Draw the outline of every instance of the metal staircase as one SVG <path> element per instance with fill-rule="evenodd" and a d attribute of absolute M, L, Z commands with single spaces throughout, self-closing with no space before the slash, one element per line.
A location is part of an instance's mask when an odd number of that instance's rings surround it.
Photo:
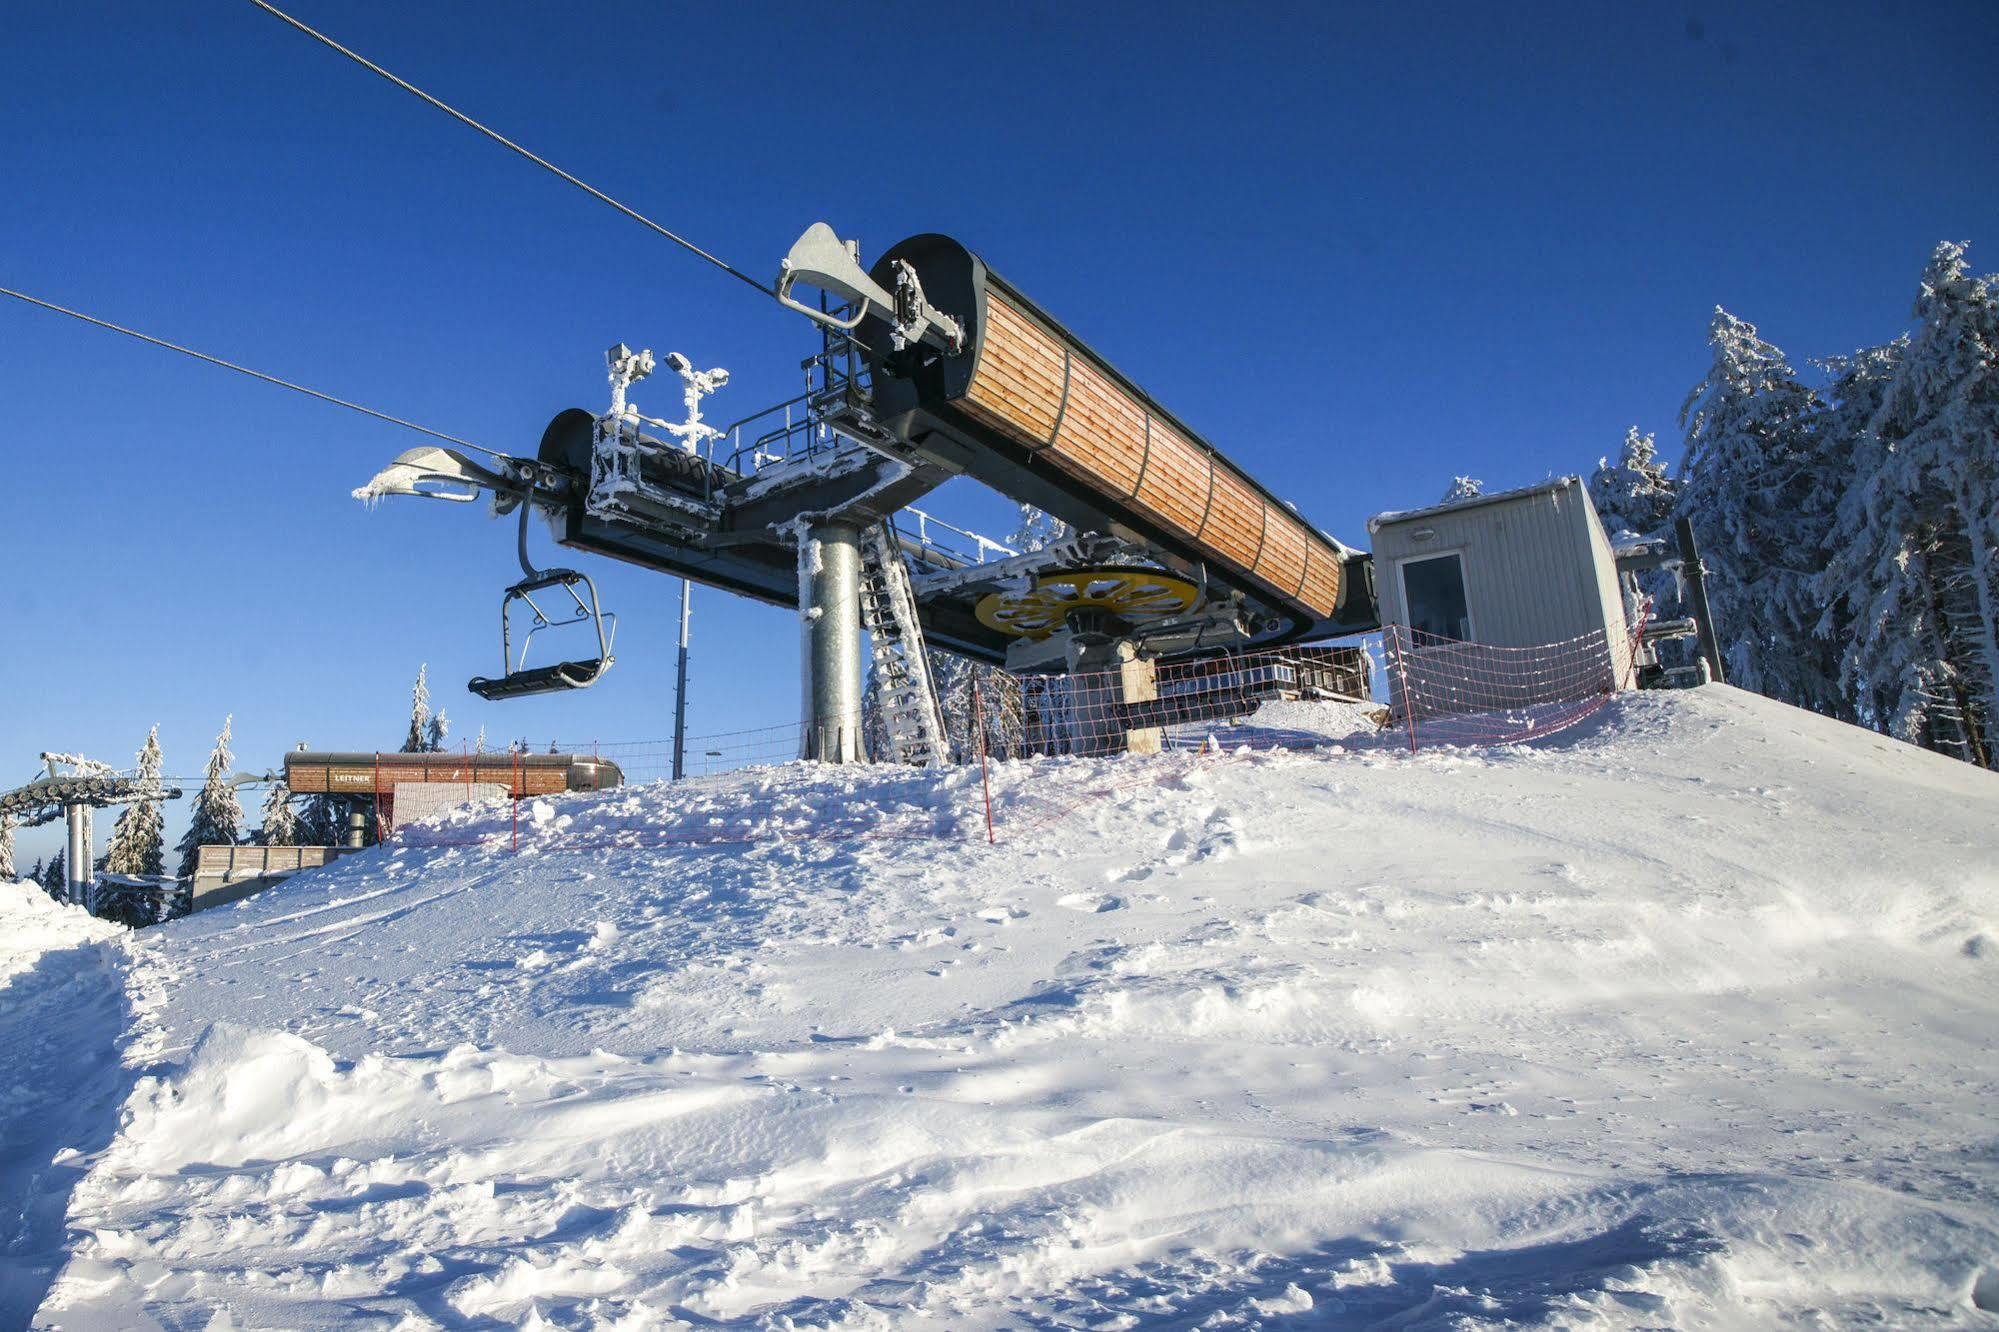
<path fill-rule="evenodd" d="M 918 766 L 940 766 L 948 761 L 948 745 L 906 565 L 898 542 L 888 522 L 867 526 L 860 541 L 860 606 L 862 626 L 868 634 L 875 681 L 890 753 L 876 757 Z"/>

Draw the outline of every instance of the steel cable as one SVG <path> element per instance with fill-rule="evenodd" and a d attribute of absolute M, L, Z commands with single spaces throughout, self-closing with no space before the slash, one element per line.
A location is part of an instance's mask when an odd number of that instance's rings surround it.
<path fill-rule="evenodd" d="M 774 290 L 762 282 L 494 130 L 264 0 L 248 0 L 252 4 L 373 73 L 583 191 L 635 221 L 766 295 L 775 296 Z"/>
<path fill-rule="evenodd" d="M 6 287 L 0 287 L 0 294 L 102 328 L 320 400 L 419 433 L 472 449 L 496 458 L 510 456 L 465 439 L 214 356 Z"/>

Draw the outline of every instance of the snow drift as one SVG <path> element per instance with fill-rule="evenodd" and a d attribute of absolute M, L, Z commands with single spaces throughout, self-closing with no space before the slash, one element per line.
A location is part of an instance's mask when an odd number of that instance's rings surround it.
<path fill-rule="evenodd" d="M 1999 784 L 1988 774 L 1729 689 L 1623 698 L 1589 724 L 1532 747 L 1415 756 L 1380 750 L 996 766 L 1003 839 L 833 840 L 809 835 L 813 800 L 893 821 L 948 806 L 962 774 L 771 769 L 730 779 L 786 816 L 756 845 L 652 845 L 640 833 L 705 818 L 716 788 L 654 786 L 573 798 L 522 824 L 522 845 L 391 847 L 139 938 L 127 982 L 166 996 L 132 1018 L 148 1044 L 67 1205 L 72 1255 L 39 1312 L 45 1326 L 293 1326 L 1219 1326 L 1535 1323 L 1744 1326 L 1819 1320 L 1967 1324 L 1999 1303 L 1992 1060 L 1999 1007 Z M 1104 787 L 1115 791 L 1039 832 L 1007 811 Z"/>

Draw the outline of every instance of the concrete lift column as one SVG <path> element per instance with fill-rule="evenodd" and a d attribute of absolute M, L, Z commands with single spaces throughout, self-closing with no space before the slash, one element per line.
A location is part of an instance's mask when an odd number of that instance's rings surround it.
<path fill-rule="evenodd" d="M 800 757 L 836 763 L 866 762 L 861 736 L 860 529 L 856 523 L 830 520 L 813 524 L 801 533 L 799 545 L 799 578 L 803 676 L 802 703 L 803 739 Z"/>

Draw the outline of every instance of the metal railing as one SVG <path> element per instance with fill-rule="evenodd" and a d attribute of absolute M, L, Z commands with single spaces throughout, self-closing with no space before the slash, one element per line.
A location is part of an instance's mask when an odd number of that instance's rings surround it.
<path fill-rule="evenodd" d="M 822 328 L 822 350 L 800 363 L 806 390 L 793 397 L 745 417 L 722 430 L 730 451 L 721 467 L 738 475 L 753 474 L 774 463 L 810 457 L 833 448 L 846 436 L 831 423 L 832 409 L 857 397 L 864 402 L 869 396 L 865 373 L 865 349 L 856 340 L 832 328 Z"/>
<path fill-rule="evenodd" d="M 1019 552 L 981 534 L 940 519 L 910 505 L 899 512 L 890 519 L 892 530 L 906 544 L 919 548 L 925 558 L 941 567 L 954 568 L 985 564 L 991 560 L 1011 558 Z M 932 534 L 934 528 L 971 544 L 970 552 Z"/>

